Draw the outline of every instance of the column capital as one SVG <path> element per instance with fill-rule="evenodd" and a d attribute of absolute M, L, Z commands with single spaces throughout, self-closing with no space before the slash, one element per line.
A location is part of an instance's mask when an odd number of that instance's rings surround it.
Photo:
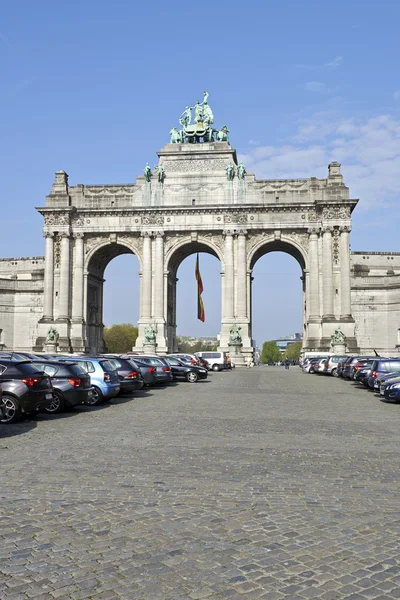
<path fill-rule="evenodd" d="M 44 238 L 54 238 L 54 232 L 44 232 L 43 235 Z"/>
<path fill-rule="evenodd" d="M 70 238 L 70 233 L 68 232 L 59 232 L 59 234 L 58 234 L 60 238 Z"/>
<path fill-rule="evenodd" d="M 246 236 L 248 232 L 247 231 L 246 229 L 240 229 L 236 230 L 237 235 L 240 236 Z"/>
<path fill-rule="evenodd" d="M 234 230 L 229 229 L 225 229 L 224 231 L 223 229 L 222 235 L 226 237 L 229 236 L 233 236 L 234 232 Z"/>
<path fill-rule="evenodd" d="M 311 227 L 307 230 L 310 235 L 318 235 L 320 232 L 320 228 L 318 227 Z"/>
<path fill-rule="evenodd" d="M 163 238 L 164 236 L 164 231 L 158 231 L 154 233 L 154 236 L 157 238 Z"/>
<path fill-rule="evenodd" d="M 333 226 L 331 225 L 326 225 L 322 227 L 322 231 L 324 234 L 327 233 L 332 233 L 333 231 Z"/>
<path fill-rule="evenodd" d="M 340 232 L 346 232 L 350 233 L 351 231 L 351 227 L 348 225 L 344 225 L 339 227 Z"/>
<path fill-rule="evenodd" d="M 83 239 L 84 237 L 84 233 L 81 232 L 77 232 L 73 234 L 73 238 L 76 239 Z"/>
<path fill-rule="evenodd" d="M 143 231 L 140 233 L 141 237 L 146 238 L 151 238 L 152 236 L 152 232 L 150 231 Z"/>

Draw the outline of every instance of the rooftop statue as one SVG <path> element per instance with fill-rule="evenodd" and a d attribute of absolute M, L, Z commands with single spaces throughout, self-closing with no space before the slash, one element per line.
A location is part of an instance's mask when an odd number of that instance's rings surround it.
<path fill-rule="evenodd" d="M 242 161 L 241 161 L 238 166 L 237 169 L 238 179 L 242 181 L 243 181 L 246 173 L 246 169 Z"/>
<path fill-rule="evenodd" d="M 233 181 L 233 180 L 235 176 L 235 166 L 233 163 L 229 163 L 231 164 L 228 164 L 225 170 L 226 170 L 226 175 L 227 181 Z"/>
<path fill-rule="evenodd" d="M 155 166 L 155 170 L 159 171 L 158 172 L 158 182 L 163 183 L 165 178 L 165 171 L 163 166 L 161 162 L 159 165 Z"/>
<path fill-rule="evenodd" d="M 148 163 L 146 163 L 146 166 L 143 171 L 144 177 L 146 182 L 149 183 L 150 183 L 152 175 L 152 172 L 150 167 Z"/>
<path fill-rule="evenodd" d="M 170 131 L 171 138 L 169 143 L 194 143 L 203 142 L 224 141 L 229 143 L 228 134 L 229 130 L 225 125 L 221 130 L 213 129 L 214 117 L 213 112 L 208 103 L 209 94 L 204 90 L 202 103 L 198 99 L 194 106 L 186 106 L 178 121 L 183 129 L 172 128 Z M 194 111 L 194 120 L 193 118 L 192 111 Z"/>

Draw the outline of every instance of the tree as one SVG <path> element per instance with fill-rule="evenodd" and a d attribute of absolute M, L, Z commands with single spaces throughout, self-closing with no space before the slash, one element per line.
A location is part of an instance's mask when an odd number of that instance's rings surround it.
<path fill-rule="evenodd" d="M 129 323 L 122 324 L 114 325 L 104 328 L 104 338 L 106 347 L 109 353 L 123 353 L 131 351 L 135 344 L 138 334 L 138 328 Z"/>
<path fill-rule="evenodd" d="M 300 356 L 300 354 L 302 347 L 302 343 L 303 342 L 300 341 L 289 344 L 286 348 L 284 356 L 289 360 L 298 360 Z"/>
<path fill-rule="evenodd" d="M 279 348 L 274 340 L 269 340 L 271 341 L 264 342 L 262 349 L 261 356 L 261 362 L 266 363 L 277 362 L 282 360 L 282 354 Z"/>
<path fill-rule="evenodd" d="M 194 354 L 195 352 L 206 351 L 213 351 L 217 350 L 218 343 L 212 344 L 205 342 L 202 340 L 198 340 L 194 342 L 191 338 L 177 337 L 178 346 L 179 348 L 179 352 L 183 353 Z"/>

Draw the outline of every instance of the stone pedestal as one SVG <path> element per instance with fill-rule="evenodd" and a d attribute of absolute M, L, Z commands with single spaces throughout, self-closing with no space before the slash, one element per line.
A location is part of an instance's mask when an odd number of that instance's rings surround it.
<path fill-rule="evenodd" d="M 347 344 L 345 343 L 341 344 L 333 344 L 332 346 L 332 350 L 335 355 L 345 355 L 347 350 Z"/>
<path fill-rule="evenodd" d="M 44 346 L 44 351 L 47 353 L 52 354 L 56 354 L 57 352 L 57 348 L 58 344 L 55 342 L 46 342 Z"/>
<path fill-rule="evenodd" d="M 242 352 L 243 345 L 242 342 L 228 342 L 229 353 L 231 360 L 235 365 L 235 367 L 246 367 L 246 362 Z"/>
<path fill-rule="evenodd" d="M 156 354 L 156 348 L 157 346 L 155 342 L 146 342 L 146 340 L 143 344 L 143 354 L 147 354 L 152 355 Z"/>

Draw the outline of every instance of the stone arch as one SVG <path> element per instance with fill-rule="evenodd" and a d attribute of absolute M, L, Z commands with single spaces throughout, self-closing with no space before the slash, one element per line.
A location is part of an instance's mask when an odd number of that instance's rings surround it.
<path fill-rule="evenodd" d="M 200 235 L 194 239 L 188 236 L 178 241 L 169 248 L 167 250 L 165 257 L 165 269 L 166 271 L 170 270 L 171 266 L 177 269 L 183 260 L 192 254 L 199 252 L 204 252 L 215 256 L 221 263 L 223 266 L 223 255 L 218 245 L 212 241 L 212 238 L 206 239 Z"/>
<path fill-rule="evenodd" d="M 279 239 L 273 238 L 261 238 L 253 247 L 249 253 L 247 269 L 252 270 L 257 261 L 264 255 L 270 252 L 279 251 L 288 253 L 296 259 L 300 266 L 303 272 L 308 269 L 308 254 L 303 246 L 299 242 L 288 236 L 282 235 Z"/>
<path fill-rule="evenodd" d="M 306 339 L 307 305 L 307 285 L 308 277 L 307 277 L 309 261 L 307 251 L 303 244 L 289 235 L 282 235 L 278 236 L 264 236 L 258 241 L 254 245 L 248 254 L 248 262 L 247 267 L 250 274 L 249 285 L 249 306 L 250 314 L 252 314 L 252 273 L 255 265 L 262 256 L 271 252 L 283 252 L 293 257 L 299 265 L 302 273 L 301 277 L 303 290 L 302 310 L 303 320 L 303 338 Z M 250 320 L 250 335 L 252 335 L 252 317 Z"/>
<path fill-rule="evenodd" d="M 211 238 L 206 240 L 203 236 L 199 235 L 194 238 L 186 236 L 175 243 L 167 249 L 165 256 L 165 273 L 167 274 L 166 291 L 166 296 L 167 300 L 166 311 L 167 318 L 166 323 L 168 346 L 170 350 L 177 351 L 178 349 L 176 338 L 176 294 L 177 272 L 180 265 L 187 257 L 198 252 L 207 253 L 217 258 L 223 266 L 223 257 L 219 245 Z M 221 240 L 215 236 L 222 244 L 222 236 L 220 236 Z"/>
<path fill-rule="evenodd" d="M 85 256 L 84 267 L 84 317 L 86 324 L 86 333 L 87 345 L 90 351 L 95 352 L 104 350 L 103 327 L 103 301 L 104 293 L 103 289 L 104 279 L 104 272 L 109 263 L 118 256 L 125 254 L 131 254 L 136 256 L 141 270 L 142 260 L 141 254 L 136 246 L 129 240 L 124 239 L 113 242 L 107 239 L 98 241 L 94 246 L 89 248 Z"/>
<path fill-rule="evenodd" d="M 103 271 L 111 260 L 122 254 L 133 254 L 137 257 L 141 270 L 142 268 L 142 257 L 139 245 L 132 243 L 132 241 L 124 239 L 113 242 L 109 240 L 100 241 L 93 246 L 88 248 L 85 257 L 84 269 L 88 273 L 92 261 L 102 250 L 106 249 L 107 251 L 100 258 L 101 267 L 104 263 Z"/>

